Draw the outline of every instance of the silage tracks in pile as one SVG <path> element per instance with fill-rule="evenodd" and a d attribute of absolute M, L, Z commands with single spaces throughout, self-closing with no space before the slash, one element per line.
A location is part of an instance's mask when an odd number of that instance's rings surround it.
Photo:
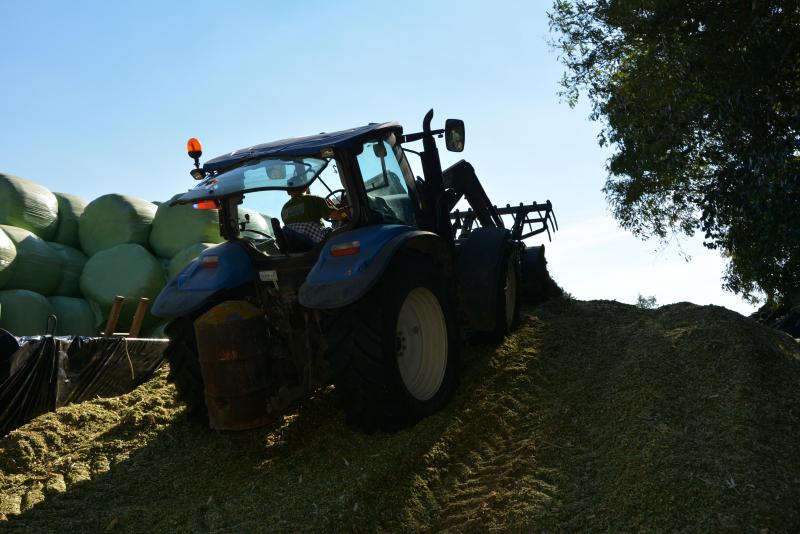
<path fill-rule="evenodd" d="M 365 435 L 344 425 L 329 390 L 320 393 L 275 427 L 239 433 L 214 433 L 188 423 L 162 375 L 124 397 L 71 406 L 39 418 L 0 441 L 0 511 L 9 517 L 1 526 L 33 531 L 118 530 L 125 531 L 264 532 L 537 531 L 543 530 L 786 529 L 800 525 L 794 502 L 800 501 L 800 467 L 795 445 L 800 426 L 800 351 L 794 342 L 724 309 L 683 304 L 647 311 L 611 302 L 559 301 L 528 310 L 520 329 L 500 346 L 473 347 L 465 353 L 465 374 L 457 396 L 446 410 L 400 433 Z"/>

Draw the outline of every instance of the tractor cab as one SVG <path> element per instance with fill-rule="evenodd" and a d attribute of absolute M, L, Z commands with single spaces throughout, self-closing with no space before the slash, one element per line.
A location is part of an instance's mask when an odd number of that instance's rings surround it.
<path fill-rule="evenodd" d="M 390 224 L 418 227 L 422 208 L 413 174 L 399 143 L 402 128 L 395 123 L 383 123 L 327 134 L 279 141 L 235 151 L 211 160 L 191 172 L 199 182 L 193 189 L 173 200 L 173 204 L 192 204 L 198 209 L 220 209 L 220 232 L 229 241 L 245 241 L 263 253 L 272 256 L 317 253 L 329 237 L 366 225 Z M 191 145 L 190 153 L 197 154 L 196 145 Z"/>

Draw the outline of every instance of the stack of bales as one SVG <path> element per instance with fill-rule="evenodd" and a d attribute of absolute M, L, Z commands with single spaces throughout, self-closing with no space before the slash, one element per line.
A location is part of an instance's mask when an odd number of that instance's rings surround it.
<path fill-rule="evenodd" d="M 220 241 L 217 210 L 196 210 L 189 206 L 168 207 L 168 203 L 160 205 L 134 197 L 116 194 L 104 195 L 88 203 L 72 195 L 51 192 L 38 184 L 15 176 L 0 174 L 0 327 L 19 335 L 45 334 L 49 315 L 57 316 L 56 334 L 61 335 L 97 335 L 104 325 L 115 296 L 121 295 L 126 298 L 117 327 L 117 331 L 128 331 L 140 296 L 154 300 L 167 281 L 205 249 Z M 158 332 L 162 326 L 149 313 L 144 322 L 145 332 Z"/>

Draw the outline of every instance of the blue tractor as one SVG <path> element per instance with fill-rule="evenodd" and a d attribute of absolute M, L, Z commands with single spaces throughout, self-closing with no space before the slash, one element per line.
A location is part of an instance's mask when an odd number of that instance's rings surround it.
<path fill-rule="evenodd" d="M 550 202 L 497 208 L 489 201 L 471 165 L 463 160 L 442 171 L 435 138 L 444 136 L 448 151 L 463 151 L 464 123 L 450 118 L 443 129 L 431 129 L 432 110 L 425 116 L 422 132 L 405 134 L 399 123 L 391 122 L 252 146 L 199 164 L 200 145 L 192 139 L 188 150 L 197 167 L 190 172 L 199 184 L 184 194 L 174 197 L 170 204 L 191 204 L 200 209 L 218 209 L 222 243 L 205 251 L 169 282 L 154 304 L 153 314 L 168 320 L 170 376 L 191 414 L 216 429 L 233 430 L 264 425 L 316 390 L 331 384 L 348 420 L 367 431 L 400 429 L 444 407 L 459 383 L 459 346 L 467 339 L 501 339 L 518 321 L 520 299 L 543 300 L 549 283 L 543 247 L 525 247 L 524 238 L 557 228 Z M 408 153 L 420 158 L 424 179 L 415 177 L 407 159 Z M 423 144 L 419 152 L 405 147 L 416 140 Z"/>

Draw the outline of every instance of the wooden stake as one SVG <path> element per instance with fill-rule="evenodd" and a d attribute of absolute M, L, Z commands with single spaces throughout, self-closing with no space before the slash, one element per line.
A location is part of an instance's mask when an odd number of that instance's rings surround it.
<path fill-rule="evenodd" d="M 139 335 L 144 318 L 150 301 L 148 298 L 143 297 L 139 299 L 139 300 L 130 331 L 128 336 L 135 338 Z"/>
<path fill-rule="evenodd" d="M 124 302 L 125 298 L 122 296 L 116 296 L 109 315 L 107 322 L 106 327 L 103 333 L 104 336 L 112 336 L 117 325 L 122 306 Z"/>

